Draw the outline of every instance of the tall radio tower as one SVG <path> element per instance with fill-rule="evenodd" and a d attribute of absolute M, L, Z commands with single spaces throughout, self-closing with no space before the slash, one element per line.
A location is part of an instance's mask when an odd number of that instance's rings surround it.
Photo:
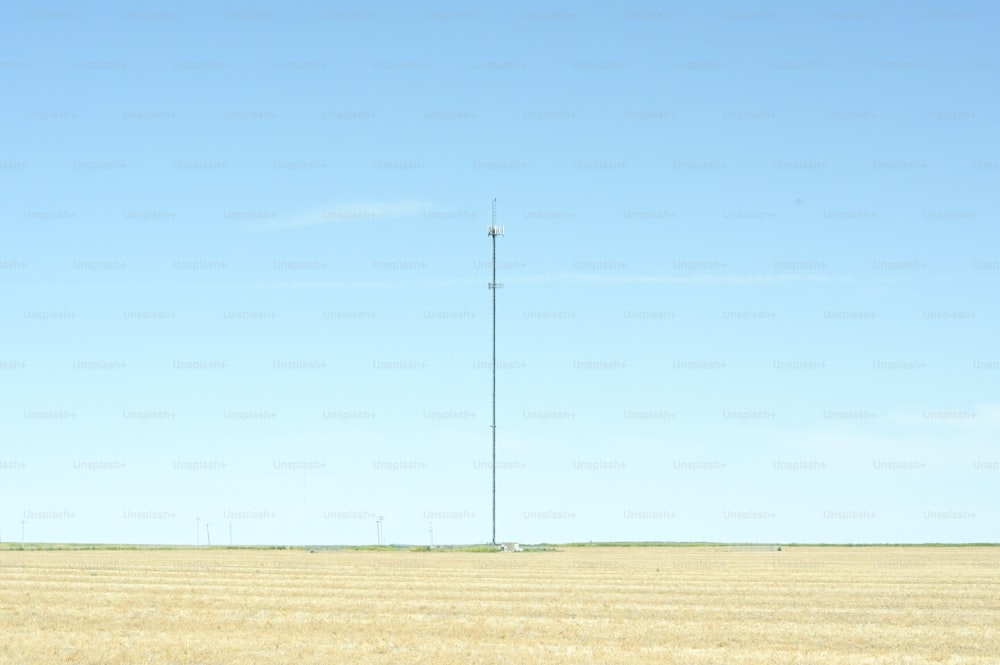
<path fill-rule="evenodd" d="M 493 250 L 492 269 L 492 280 L 489 284 L 492 294 L 493 311 L 492 358 L 492 483 L 492 534 L 491 543 L 496 546 L 496 289 L 501 288 L 502 284 L 496 282 L 496 237 L 504 235 L 504 227 L 496 225 L 496 197 L 492 203 L 492 222 L 488 229 L 488 234 L 492 239 Z"/>

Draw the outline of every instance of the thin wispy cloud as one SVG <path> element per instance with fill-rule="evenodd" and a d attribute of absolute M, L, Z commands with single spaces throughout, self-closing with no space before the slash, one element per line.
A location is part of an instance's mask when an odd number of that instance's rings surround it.
<path fill-rule="evenodd" d="M 504 280 L 510 283 L 597 283 L 625 286 L 643 284 L 745 286 L 761 284 L 816 283 L 850 281 L 842 277 L 811 275 L 737 275 L 728 276 L 716 275 L 682 276 L 658 275 L 600 275 L 576 273 L 513 276 Z M 238 283 L 216 285 L 216 288 L 235 289 L 410 289 L 416 288 L 462 286 L 481 283 L 483 278 L 478 277 L 447 277 L 434 279 L 384 280 L 299 281 Z"/>
<path fill-rule="evenodd" d="M 303 228 L 334 224 L 367 223 L 407 218 L 419 214 L 428 208 L 428 203 L 417 200 L 406 200 L 402 201 L 376 201 L 336 204 L 249 225 L 251 230 L 273 230 Z"/>
<path fill-rule="evenodd" d="M 385 289 L 405 289 L 409 290 L 423 288 L 459 286 L 484 283 L 482 279 L 464 278 L 455 278 L 451 279 L 378 280 L 304 281 L 290 281 L 222 283 L 206 287 L 223 290 L 312 290 Z"/>
<path fill-rule="evenodd" d="M 609 284 L 665 284 L 688 285 L 731 285 L 735 286 L 765 284 L 800 283 L 829 283 L 851 281 L 847 277 L 824 275 L 796 274 L 777 274 L 723 275 L 713 274 L 691 275 L 620 275 L 579 272 L 534 275 L 509 278 L 510 282 L 527 282 L 576 283 L 583 282 Z"/>

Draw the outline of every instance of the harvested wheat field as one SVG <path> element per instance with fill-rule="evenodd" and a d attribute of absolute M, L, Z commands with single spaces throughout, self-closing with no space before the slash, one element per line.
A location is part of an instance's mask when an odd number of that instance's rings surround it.
<path fill-rule="evenodd" d="M 0 551 L 0 661 L 4 663 L 167 663 L 208 665 L 262 663 L 662 663 L 973 664 L 1000 663 L 1000 549 L 985 547 L 794 547 L 773 551 L 707 547 L 572 547 L 557 551 L 516 553 L 277 550 Z"/>

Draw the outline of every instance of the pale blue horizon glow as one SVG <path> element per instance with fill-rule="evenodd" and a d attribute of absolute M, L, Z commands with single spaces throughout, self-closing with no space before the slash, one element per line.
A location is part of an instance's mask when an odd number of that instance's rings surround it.
<path fill-rule="evenodd" d="M 378 515 L 388 543 L 469 543 L 490 539 L 490 204 L 495 196 L 506 235 L 498 239 L 498 541 L 997 542 L 1000 425 L 998 131 L 999 59 L 993 34 L 999 11 L 989 3 L 732 4 L 425 6 L 388 2 L 367 7 L 303 2 L 149 8 L 106 2 L 98 8 L 8 8 L 0 25 L 2 240 L 0 247 L 0 539 L 36 542 L 190 543 L 203 542 L 245 544 L 374 543 Z"/>

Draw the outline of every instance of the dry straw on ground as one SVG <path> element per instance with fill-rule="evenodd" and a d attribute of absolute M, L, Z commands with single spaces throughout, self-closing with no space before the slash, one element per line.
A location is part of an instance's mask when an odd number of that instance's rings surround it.
<path fill-rule="evenodd" d="M 1000 664 L 1000 548 L 786 548 L 781 553 L 716 547 L 662 548 L 601 548 L 528 553 L 213 550 L 0 552 L 0 663 L 104 664 L 395 663 L 683 663 L 687 665 L 733 663 L 899 664 L 944 663 L 955 665 Z"/>

